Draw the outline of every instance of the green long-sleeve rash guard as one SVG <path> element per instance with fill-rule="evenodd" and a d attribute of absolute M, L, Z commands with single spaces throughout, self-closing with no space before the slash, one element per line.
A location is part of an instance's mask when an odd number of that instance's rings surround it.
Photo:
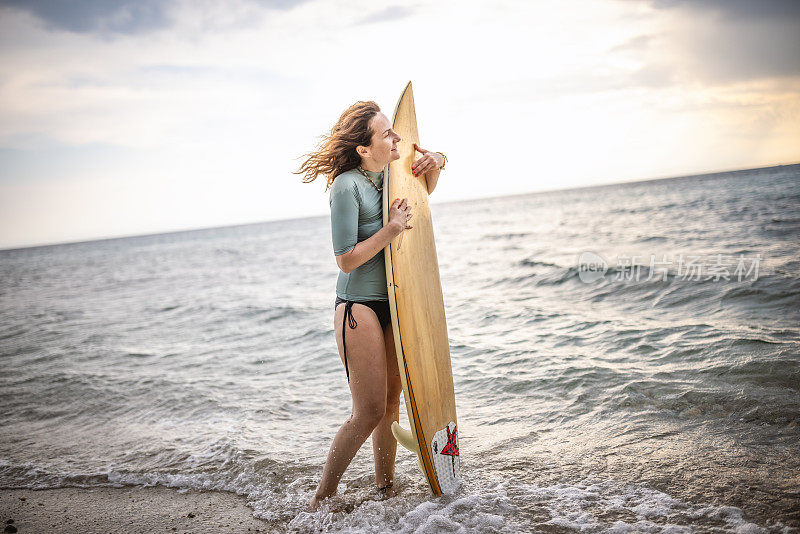
<path fill-rule="evenodd" d="M 366 240 L 383 227 L 382 192 L 377 191 L 358 170 L 354 169 L 340 174 L 335 178 L 330 190 L 331 225 L 334 254 L 338 256 L 352 250 L 358 242 Z M 336 287 L 336 295 L 342 299 L 355 301 L 388 300 L 384 253 L 381 249 L 377 254 L 347 274 L 340 270 Z M 374 184 L 380 188 L 383 183 L 383 174 L 365 171 Z"/>

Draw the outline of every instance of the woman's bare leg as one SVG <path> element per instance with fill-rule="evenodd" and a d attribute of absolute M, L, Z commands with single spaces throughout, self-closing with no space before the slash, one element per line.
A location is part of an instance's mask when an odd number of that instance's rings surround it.
<path fill-rule="evenodd" d="M 384 488 L 393 484 L 397 442 L 391 431 L 392 422 L 398 421 L 400 394 L 402 390 L 402 385 L 399 373 L 392 327 L 391 322 L 384 330 L 384 339 L 386 358 L 387 379 L 386 392 L 386 409 L 382 419 L 372 433 L 372 439 L 375 467 L 376 483 L 378 488 Z M 394 493 L 387 491 L 387 496 Z"/>
<path fill-rule="evenodd" d="M 339 482 L 344 472 L 363 443 L 383 417 L 386 411 L 386 360 L 384 335 L 376 315 L 370 308 L 364 305 L 354 304 L 351 310 L 358 326 L 353 330 L 346 323 L 347 364 L 350 376 L 349 384 L 353 400 L 353 405 L 351 415 L 340 428 L 333 440 L 318 488 L 309 505 L 310 509 L 316 509 L 320 501 L 335 494 Z M 334 320 L 336 339 L 340 355 L 343 361 L 342 326 L 345 305 L 341 304 L 336 308 Z"/>

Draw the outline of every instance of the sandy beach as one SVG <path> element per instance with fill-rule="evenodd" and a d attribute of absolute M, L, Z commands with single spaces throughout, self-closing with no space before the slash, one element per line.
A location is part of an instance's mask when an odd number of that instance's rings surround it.
<path fill-rule="evenodd" d="M 171 488 L 134 486 L 121 488 L 68 488 L 37 490 L 17 489 L 0 491 L 0 511 L 5 532 L 12 532 L 11 525 L 20 533 L 77 533 L 88 534 L 160 532 L 269 532 L 269 523 L 254 518 L 245 498 L 228 492 L 210 492 L 190 491 L 183 493 Z"/>

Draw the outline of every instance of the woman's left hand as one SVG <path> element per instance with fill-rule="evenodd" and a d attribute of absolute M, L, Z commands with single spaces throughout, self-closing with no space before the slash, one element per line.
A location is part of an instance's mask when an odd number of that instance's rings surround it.
<path fill-rule="evenodd" d="M 431 170 L 438 170 L 443 166 L 444 162 L 443 155 L 437 152 L 432 152 L 420 147 L 414 142 L 414 149 L 422 154 L 422 157 L 415 161 L 412 166 L 412 171 L 416 177 Z"/>

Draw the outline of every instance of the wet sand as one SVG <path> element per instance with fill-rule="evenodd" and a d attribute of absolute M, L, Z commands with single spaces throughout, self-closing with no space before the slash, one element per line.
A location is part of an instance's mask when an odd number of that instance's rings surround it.
<path fill-rule="evenodd" d="M 269 532 L 270 523 L 253 518 L 253 510 L 247 507 L 245 498 L 228 492 L 192 491 L 181 493 L 174 489 L 159 486 L 153 487 L 136 486 L 119 488 L 68 488 L 37 490 L 17 489 L 0 491 L 0 518 L 5 532 L 13 532 L 9 525 L 15 527 L 20 534 L 33 533 L 81 533 L 88 534 L 160 532 Z"/>

